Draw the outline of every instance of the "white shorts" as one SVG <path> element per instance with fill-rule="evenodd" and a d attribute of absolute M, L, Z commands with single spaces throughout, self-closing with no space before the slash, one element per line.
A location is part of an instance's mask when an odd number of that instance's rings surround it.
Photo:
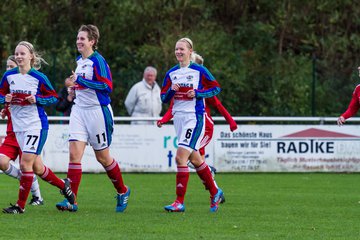
<path fill-rule="evenodd" d="M 186 149 L 191 152 L 194 150 L 198 150 L 200 146 L 201 141 L 203 138 L 205 131 L 205 119 L 203 114 L 189 113 L 176 112 L 173 118 L 173 120 L 178 140 L 178 146 Z"/>
<path fill-rule="evenodd" d="M 30 153 L 38 155 L 40 155 L 43 148 L 47 138 L 48 132 L 47 128 L 46 130 L 36 129 L 38 130 L 31 130 L 19 132 L 15 132 L 17 141 L 23 153 Z"/>
<path fill-rule="evenodd" d="M 102 150 L 110 146 L 112 140 L 113 126 L 113 114 L 112 109 L 110 105 L 104 106 L 96 106 L 88 108 L 81 108 L 75 104 L 72 108 L 70 116 L 69 129 L 70 134 L 69 141 L 79 141 L 86 142 L 90 143 L 94 150 Z"/>

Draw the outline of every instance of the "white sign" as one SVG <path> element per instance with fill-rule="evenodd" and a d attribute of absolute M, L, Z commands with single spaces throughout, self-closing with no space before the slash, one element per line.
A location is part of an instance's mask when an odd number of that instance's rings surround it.
<path fill-rule="evenodd" d="M 215 167 L 221 171 L 230 172 L 307 172 L 311 171 L 326 172 L 335 172 L 360 171 L 360 127 L 352 125 L 340 127 L 336 125 L 241 125 L 234 133 L 219 126 L 215 127 L 214 138 Z"/>
<path fill-rule="evenodd" d="M 230 132 L 228 125 L 216 125 L 212 141 L 206 148 L 207 163 L 216 167 L 219 172 L 348 172 L 360 172 L 360 127 L 356 125 L 347 125 L 340 127 L 333 125 L 239 125 L 235 132 Z M 177 147 L 177 140 L 173 125 L 166 125 L 161 128 L 149 125 L 134 125 L 116 124 L 114 130 L 110 151 L 115 160 L 119 162 L 122 172 L 176 172 L 175 158 Z M 50 124 L 49 134 L 42 155 L 45 164 L 55 172 L 67 172 L 69 159 L 68 138 L 68 124 Z M 82 167 L 84 172 L 104 172 L 103 168 L 96 160 L 92 148 L 88 145 L 82 160 Z M 0 125 L 0 131 L 5 135 L 6 125 Z"/>

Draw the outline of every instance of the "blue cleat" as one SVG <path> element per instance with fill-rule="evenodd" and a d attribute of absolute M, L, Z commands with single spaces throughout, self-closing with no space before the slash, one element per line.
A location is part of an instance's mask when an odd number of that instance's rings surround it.
<path fill-rule="evenodd" d="M 72 204 L 70 204 L 70 202 L 66 199 L 63 200 L 63 201 L 56 204 L 57 209 L 61 211 L 65 211 L 76 212 L 78 209 L 78 207 L 76 203 Z"/>
<path fill-rule="evenodd" d="M 218 191 L 212 198 L 211 196 L 210 207 L 210 212 L 216 212 L 218 210 L 219 204 L 221 201 L 223 197 L 223 191 L 219 188 L 218 187 Z"/>
<path fill-rule="evenodd" d="M 176 201 L 170 205 L 165 206 L 164 209 L 169 212 L 185 212 L 185 205 L 180 203 L 181 202 Z"/>
<path fill-rule="evenodd" d="M 117 199 L 116 212 L 124 212 L 127 207 L 128 203 L 128 201 L 130 194 L 130 188 L 126 186 L 127 187 L 127 191 L 125 193 L 121 194 L 118 193 L 116 197 Z"/>

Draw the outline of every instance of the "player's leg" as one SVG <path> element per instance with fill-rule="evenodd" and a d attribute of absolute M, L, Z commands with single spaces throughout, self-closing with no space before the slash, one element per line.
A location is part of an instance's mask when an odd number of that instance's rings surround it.
<path fill-rule="evenodd" d="M 187 160 L 190 154 L 189 150 L 180 146 L 177 150 L 176 156 L 175 158 L 177 166 L 176 181 L 176 200 L 171 204 L 167 206 L 165 206 L 165 210 L 171 212 L 184 212 L 185 210 L 184 200 L 186 192 L 187 192 L 187 188 L 189 177 L 189 169 L 187 165 Z"/>
<path fill-rule="evenodd" d="M 81 160 L 83 156 L 88 139 L 88 135 L 86 127 L 86 117 L 83 116 L 83 112 L 84 110 L 79 107 L 74 105 L 71 112 L 69 126 L 69 134 L 70 132 L 69 141 L 69 161 L 67 177 L 70 180 L 71 188 L 76 197 L 76 201 L 77 201 L 79 187 L 81 182 L 82 174 L 82 169 Z M 64 200 L 56 204 L 56 206 L 59 210 L 77 211 L 78 207 L 76 202 L 74 204 L 70 204 L 65 198 Z"/>
<path fill-rule="evenodd" d="M 121 171 L 118 163 L 111 156 L 108 148 L 105 149 L 97 151 L 95 149 L 95 154 L 98 162 L 101 163 L 105 170 L 109 178 L 113 184 L 115 189 L 117 193 L 116 197 L 117 201 L 116 208 L 116 212 L 124 212 L 127 207 L 130 194 L 130 188 L 124 184 Z"/>
<path fill-rule="evenodd" d="M 3 209 L 3 212 L 12 214 L 23 213 L 25 210 L 25 206 L 31 187 L 33 180 L 34 175 L 33 168 L 33 164 L 37 156 L 36 154 L 32 153 L 24 153 L 21 160 L 20 167 L 22 174 L 20 178 L 20 184 L 18 198 L 16 205 L 11 205 L 10 207 Z"/>
<path fill-rule="evenodd" d="M 91 111 L 87 111 L 88 118 L 92 120 L 88 122 L 86 127 L 89 134 L 89 141 L 94 150 L 97 161 L 103 166 L 109 178 L 113 184 L 117 192 L 116 200 L 117 198 L 116 212 L 123 212 L 126 208 L 128 204 L 128 199 L 130 195 L 130 188 L 125 185 L 122 176 L 119 164 L 113 158 L 110 154 L 109 148 L 111 144 L 112 140 L 113 126 L 113 115 L 112 110 L 110 105 L 106 106 L 102 106 L 99 108 Z"/>
<path fill-rule="evenodd" d="M 56 204 L 57 209 L 62 211 L 66 211 L 75 212 L 78 210 L 78 202 L 77 204 L 78 191 L 82 176 L 81 160 L 85 150 L 86 144 L 86 142 L 82 141 L 70 141 L 69 145 L 70 159 L 68 168 L 67 179 L 69 180 L 69 184 L 73 193 L 75 198 L 73 202 L 71 202 L 66 198 L 62 201 Z"/>

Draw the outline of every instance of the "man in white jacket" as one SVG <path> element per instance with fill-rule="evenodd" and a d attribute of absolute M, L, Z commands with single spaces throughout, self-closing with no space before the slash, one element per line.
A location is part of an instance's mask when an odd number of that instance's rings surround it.
<path fill-rule="evenodd" d="M 162 103 L 160 97 L 160 92 L 161 90 L 159 86 L 156 82 L 157 72 L 156 68 L 149 66 L 145 68 L 142 81 L 135 84 L 130 90 L 126 98 L 125 103 L 126 108 L 130 116 L 135 117 L 159 117 L 162 109 Z M 132 121 L 131 124 L 155 124 L 157 121 Z"/>

